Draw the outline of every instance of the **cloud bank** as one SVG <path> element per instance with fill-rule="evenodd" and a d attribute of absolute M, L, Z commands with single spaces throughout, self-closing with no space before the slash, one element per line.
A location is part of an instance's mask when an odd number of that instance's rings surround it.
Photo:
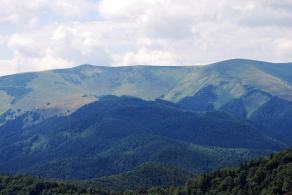
<path fill-rule="evenodd" d="M 19 72 L 32 71 L 69 67 L 87 63 L 91 64 L 111 66 L 144 64 L 161 65 L 192 65 L 203 64 L 233 58 L 246 58 L 278 62 L 292 61 L 292 0 L 286 0 L 220 0 L 216 1 L 212 0 L 124 0 L 120 1 L 114 0 L 29 0 L 25 1 L 13 0 L 0 0 L 0 75 L 10 74 Z"/>

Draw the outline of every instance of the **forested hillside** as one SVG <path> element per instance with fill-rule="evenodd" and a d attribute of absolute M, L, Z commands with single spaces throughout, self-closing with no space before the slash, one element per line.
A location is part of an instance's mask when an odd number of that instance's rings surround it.
<path fill-rule="evenodd" d="M 286 144 L 265 134 L 255 126 L 248 122 L 235 119 L 223 113 L 218 112 L 198 113 L 182 109 L 177 105 L 173 103 L 159 100 L 155 101 L 148 101 L 131 97 L 106 96 L 93 103 L 86 105 L 71 115 L 64 117 L 54 117 L 35 125 L 22 128 L 23 122 L 21 116 L 15 120 L 9 122 L 0 128 L 1 135 L 0 142 L 0 168 L 1 172 L 33 174 L 51 178 L 72 179 L 87 179 L 118 174 L 132 170 L 138 166 L 148 162 L 161 163 L 165 165 L 169 165 L 193 174 L 197 174 L 217 168 L 237 165 L 242 161 L 286 147 Z"/>
<path fill-rule="evenodd" d="M 198 177 L 187 182 L 185 186 L 180 188 L 157 189 L 154 188 L 149 190 L 149 194 L 189 194 L 222 195 L 226 194 L 235 195 L 252 195 L 256 194 L 269 195 L 280 195 L 284 194 L 288 195 L 292 195 L 292 149 L 290 149 L 276 154 L 273 154 L 269 157 L 264 157 L 244 163 L 243 162 L 239 168 L 228 168 L 205 174 Z"/>
<path fill-rule="evenodd" d="M 37 195 L 41 194 L 45 195 L 58 194 L 96 194 L 105 195 L 110 193 L 98 189 L 97 187 L 84 186 L 81 184 L 77 184 L 77 182 L 73 183 L 74 182 L 56 181 L 28 176 L 0 176 L 0 193 L 6 195 L 17 195 L 22 194 Z"/>
<path fill-rule="evenodd" d="M 139 186 L 142 179 L 148 177 L 151 172 L 145 171 L 140 171 L 130 173 L 125 177 L 121 175 L 114 178 L 107 178 L 111 182 L 106 183 L 108 189 L 112 184 L 114 189 L 118 184 L 122 184 L 121 186 L 123 190 L 105 190 L 100 181 L 94 180 L 86 182 L 74 182 L 56 181 L 26 176 L 0 176 L 0 193 L 3 194 L 87 194 L 96 194 L 129 195 L 138 194 L 161 195 L 219 195 L 223 194 L 238 195 L 252 195 L 256 194 L 269 195 L 280 195 L 284 194 L 288 195 L 292 194 L 292 148 L 272 155 L 247 162 L 241 164 L 240 168 L 227 168 L 204 174 L 188 181 L 181 187 L 170 187 L 166 188 L 156 187 L 148 188 L 148 185 L 144 186 L 144 189 L 126 189 L 132 185 Z M 154 174 L 162 173 L 165 168 L 156 166 Z"/>

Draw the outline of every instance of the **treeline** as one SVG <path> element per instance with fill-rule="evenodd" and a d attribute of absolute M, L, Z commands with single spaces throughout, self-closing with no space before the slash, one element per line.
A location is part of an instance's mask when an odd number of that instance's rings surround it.
<path fill-rule="evenodd" d="M 0 194 L 7 194 L 11 195 L 16 194 L 28 194 L 32 195 L 37 194 L 49 195 L 54 194 L 96 194 L 105 195 L 109 194 L 114 195 L 137 195 L 141 194 L 158 195 L 250 195 L 258 194 L 267 195 L 292 195 L 292 149 L 288 150 L 255 160 L 244 163 L 238 168 L 229 168 L 216 171 L 210 173 L 204 174 L 189 181 L 183 187 L 167 187 L 169 188 L 154 187 L 147 190 L 127 190 L 123 192 L 106 191 L 102 190 L 95 184 L 86 182 L 66 182 L 49 180 L 27 176 L 0 176 Z"/>
<path fill-rule="evenodd" d="M 176 188 L 153 188 L 148 190 L 148 194 L 165 194 L 172 195 L 170 194 L 181 195 L 252 195 L 259 194 L 266 195 L 292 195 L 292 149 L 290 149 L 276 154 L 273 154 L 269 157 L 250 161 L 241 165 L 240 168 L 231 168 L 220 170 L 206 174 L 204 174 L 188 182 L 184 187 Z"/>
<path fill-rule="evenodd" d="M 194 176 L 187 172 L 177 168 L 163 164 L 153 163 L 147 163 L 137 167 L 133 170 L 123 173 L 111 176 L 107 176 L 91 180 L 89 184 L 101 187 L 102 189 L 118 191 L 128 190 L 135 190 L 148 189 L 155 186 L 173 186 L 175 187 L 183 185 L 191 178 Z"/>
<path fill-rule="evenodd" d="M 110 193 L 101 190 L 96 187 L 88 186 L 84 186 L 81 184 L 66 182 L 47 180 L 40 178 L 28 176 L 0 176 L 0 194 L 11 195 L 17 195 L 21 194 L 26 195 L 38 195 L 67 194 L 96 194 L 105 195 Z"/>

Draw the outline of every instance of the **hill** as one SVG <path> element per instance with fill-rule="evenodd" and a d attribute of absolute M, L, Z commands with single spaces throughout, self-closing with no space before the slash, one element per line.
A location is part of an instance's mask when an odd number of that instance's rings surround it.
<path fill-rule="evenodd" d="M 131 170 L 147 162 L 156 162 L 171 166 L 196 174 L 224 166 L 233 166 L 244 160 L 288 146 L 284 143 L 267 135 L 249 122 L 235 119 L 230 116 L 220 112 L 198 113 L 182 109 L 176 104 L 160 100 L 150 101 L 125 96 L 121 97 L 111 96 L 104 96 L 97 101 L 82 107 L 72 114 L 68 116 L 53 117 L 37 124 L 23 128 L 25 122 L 22 115 L 0 127 L 0 172 L 33 174 L 52 178 L 73 179 L 85 179 L 112 175 Z"/>

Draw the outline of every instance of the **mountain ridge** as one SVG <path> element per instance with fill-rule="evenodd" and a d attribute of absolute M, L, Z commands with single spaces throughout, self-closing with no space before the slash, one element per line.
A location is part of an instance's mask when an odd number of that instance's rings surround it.
<path fill-rule="evenodd" d="M 40 119 L 44 119 L 59 115 L 68 115 L 84 105 L 95 101 L 104 95 L 115 95 L 119 96 L 126 95 L 138 97 L 147 100 L 161 99 L 173 102 L 181 102 L 186 99 L 192 102 L 193 109 L 196 109 L 196 105 L 206 106 L 194 111 L 222 110 L 228 112 L 233 112 L 237 110 L 248 119 L 254 112 L 261 111 L 261 107 L 275 97 L 288 101 L 292 101 L 292 64 L 286 63 L 279 64 L 260 61 L 238 59 L 234 59 L 203 66 L 132 66 L 112 67 L 85 65 L 72 68 L 21 74 L 14 75 L 10 76 L 0 77 L 0 125 L 2 125 L 18 116 L 30 111 L 36 112 L 40 115 Z M 206 100 L 197 96 L 206 89 L 213 98 L 207 105 L 201 103 Z M 285 117 L 280 120 L 288 120 Z M 31 121 L 28 117 L 27 121 Z"/>

